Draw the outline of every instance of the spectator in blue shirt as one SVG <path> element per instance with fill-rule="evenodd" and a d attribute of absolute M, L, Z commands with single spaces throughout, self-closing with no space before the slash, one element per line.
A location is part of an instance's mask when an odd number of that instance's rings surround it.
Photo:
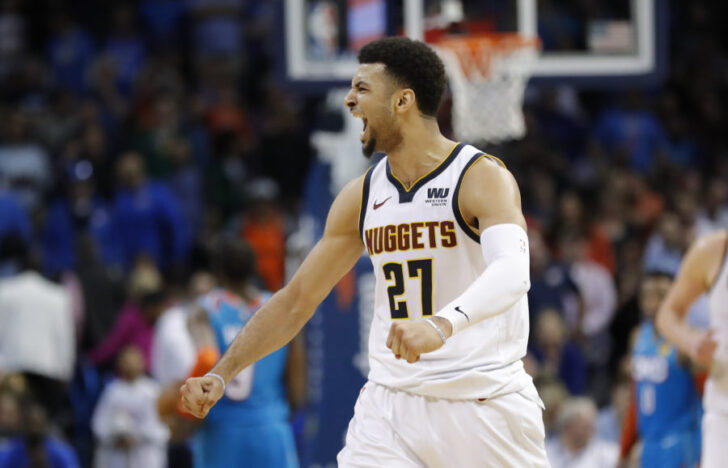
<path fill-rule="evenodd" d="M 175 40 L 179 40 L 179 26 L 185 10 L 185 3 L 179 0 L 141 0 L 139 7 L 139 14 L 145 26 L 147 34 L 155 45 L 162 46 L 174 46 Z"/>
<path fill-rule="evenodd" d="M 556 309 L 562 314 L 576 316 L 581 315 L 582 301 L 579 289 L 570 274 L 568 268 L 552 259 L 551 254 L 542 234 L 536 227 L 529 227 L 528 232 L 530 247 L 530 259 L 531 287 L 528 294 L 530 321 L 533 325 L 537 322 L 539 312 L 546 309 Z M 534 341 L 532 333 L 529 341 Z"/>
<path fill-rule="evenodd" d="M 566 333 L 563 320 L 558 311 L 551 309 L 541 310 L 534 328 L 535 339 L 530 351 L 532 355 L 539 364 L 539 376 L 544 377 L 556 377 L 565 384 L 571 395 L 583 394 L 586 389 L 587 377 L 587 367 L 586 358 L 581 351 L 578 345 L 569 339 Z"/>
<path fill-rule="evenodd" d="M 4 239 L 16 238 L 28 245 L 31 240 L 31 225 L 27 213 L 14 196 L 0 188 L 0 245 Z M 4 258 L 0 253 L 0 278 L 13 275 L 18 272 L 19 266 L 16 262 L 9 258 Z"/>
<path fill-rule="evenodd" d="M 24 241 L 29 242 L 31 235 L 31 227 L 27 213 L 14 197 L 14 196 L 0 188 L 0 238 L 14 234 L 20 236 Z"/>
<path fill-rule="evenodd" d="M 95 55 L 95 47 L 92 37 L 75 23 L 66 11 L 57 13 L 53 21 L 54 34 L 50 39 L 47 46 L 47 55 L 52 74 L 56 84 L 61 87 L 70 89 L 81 96 L 87 89 L 87 73 Z"/>
<path fill-rule="evenodd" d="M 95 249 L 103 263 L 110 266 L 120 266 L 122 261 L 120 244 L 113 225 L 112 212 L 108 202 L 97 194 L 95 176 L 91 161 L 79 160 L 70 165 L 67 171 L 68 179 L 68 188 L 66 196 L 54 200 L 49 206 L 42 232 L 43 263 L 45 272 L 50 275 L 56 275 L 77 268 L 78 262 L 76 256 L 76 240 L 82 235 L 88 235 L 95 244 Z"/>
<path fill-rule="evenodd" d="M 133 151 L 122 155 L 117 163 L 117 175 L 119 179 L 120 187 L 113 200 L 113 213 L 116 233 L 120 238 L 124 267 L 130 267 L 138 256 L 150 257 L 160 269 L 166 269 L 180 264 L 186 257 L 189 246 L 189 228 L 184 221 L 184 216 L 178 202 L 165 183 L 147 180 L 145 168 L 141 156 Z"/>
<path fill-rule="evenodd" d="M 126 96 L 130 96 L 132 92 L 134 81 L 141 70 L 143 66 L 146 54 L 143 40 L 135 27 L 135 12 L 129 5 L 117 5 L 112 12 L 112 32 L 108 39 L 106 47 L 106 54 L 111 57 L 115 65 L 118 90 Z"/>
<path fill-rule="evenodd" d="M 0 143 L 0 180 L 16 198 L 21 205 L 30 213 L 42 205 L 45 191 L 49 188 L 52 178 L 50 159 L 48 152 L 32 137 L 29 115 L 21 110 L 14 110 L 0 128 L 3 137 Z"/>
<path fill-rule="evenodd" d="M 77 456 L 71 447 L 61 440 L 49 435 L 49 425 L 45 411 L 42 406 L 31 402 L 23 412 L 25 418 L 24 425 L 24 436 L 13 440 L 0 454 L 0 467 L 7 468 L 45 467 L 54 468 L 76 468 L 80 467 Z"/>
<path fill-rule="evenodd" d="M 662 216 L 654 233 L 650 236 L 644 249 L 643 258 L 643 268 L 646 270 L 657 270 L 669 272 L 676 275 L 687 247 L 687 235 L 679 218 L 674 212 L 667 212 Z"/>
<path fill-rule="evenodd" d="M 635 92 L 631 92 L 624 97 L 622 106 L 606 111 L 598 121 L 595 131 L 596 140 L 607 150 L 613 152 L 623 152 L 627 157 L 632 168 L 644 173 L 650 170 L 659 152 L 666 152 L 668 147 L 668 138 L 663 126 L 654 114 L 642 108 L 640 95 Z"/>

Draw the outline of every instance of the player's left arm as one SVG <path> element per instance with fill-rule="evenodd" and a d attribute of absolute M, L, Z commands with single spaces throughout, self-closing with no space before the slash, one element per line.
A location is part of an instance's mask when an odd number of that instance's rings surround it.
<path fill-rule="evenodd" d="M 487 267 L 483 272 L 463 293 L 437 313 L 432 319 L 446 339 L 475 324 L 506 311 L 522 298 L 530 289 L 528 240 L 525 220 L 521 210 L 521 199 L 516 181 L 510 172 L 490 159 L 484 157 L 474 164 L 465 174 L 459 196 L 459 207 L 464 219 L 480 236 L 482 251 Z M 392 325 L 387 343 L 397 357 L 401 357 L 409 362 L 416 362 L 421 354 L 439 349 L 444 343 L 433 325 L 425 322 L 397 322 Z"/>

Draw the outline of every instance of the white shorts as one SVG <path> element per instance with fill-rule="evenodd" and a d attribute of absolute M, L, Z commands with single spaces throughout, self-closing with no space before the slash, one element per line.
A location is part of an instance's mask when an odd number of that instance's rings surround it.
<path fill-rule="evenodd" d="M 337 460 L 339 468 L 367 467 L 407 468 L 530 467 L 549 467 L 544 442 L 545 436 L 542 414 L 543 405 L 533 384 L 519 392 L 505 395 L 486 401 L 451 400 L 437 399 L 411 394 L 368 382 L 362 390 L 355 406 L 355 413 L 348 427 L 345 446 L 338 455 Z"/>
<path fill-rule="evenodd" d="M 728 439 L 728 415 L 714 412 L 705 412 L 702 419 L 702 435 L 701 468 L 722 468 L 726 467 L 726 451 L 725 446 Z"/>

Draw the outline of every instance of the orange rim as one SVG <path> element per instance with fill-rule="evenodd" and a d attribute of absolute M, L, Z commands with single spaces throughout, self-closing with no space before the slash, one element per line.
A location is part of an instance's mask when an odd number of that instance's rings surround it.
<path fill-rule="evenodd" d="M 536 37 L 528 37 L 513 33 L 483 33 L 464 36 L 453 35 L 445 36 L 434 42 L 435 46 L 453 53 L 458 59 L 460 67 L 466 76 L 470 77 L 473 73 L 472 68 L 476 67 L 483 76 L 488 77 L 490 73 L 491 60 L 493 56 L 505 55 L 524 48 L 540 49 L 540 40 Z"/>

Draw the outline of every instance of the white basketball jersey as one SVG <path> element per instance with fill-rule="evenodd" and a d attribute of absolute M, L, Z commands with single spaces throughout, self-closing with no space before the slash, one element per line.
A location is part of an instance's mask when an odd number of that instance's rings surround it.
<path fill-rule="evenodd" d="M 715 331 L 715 338 L 718 343 L 705 387 L 704 402 L 705 409 L 712 412 L 714 411 L 728 415 L 728 262 L 726 256 L 728 252 L 723 252 L 723 263 L 716 279 L 713 284 L 708 296 L 708 300 L 710 312 L 710 328 Z"/>
<path fill-rule="evenodd" d="M 393 320 L 421 320 L 436 313 L 462 293 L 486 268 L 478 233 L 467 225 L 460 212 L 457 202 L 462 179 L 469 168 L 481 157 L 488 157 L 474 147 L 458 144 L 438 166 L 415 182 L 409 190 L 393 175 L 386 157 L 368 171 L 364 180 L 359 229 L 373 265 L 376 279 L 375 306 L 369 339 L 370 380 L 386 386 L 436 398 L 457 399 L 490 398 L 522 389 L 532 382 L 524 370 L 521 359 L 526 353 L 528 333 L 528 309 L 526 294 L 506 312 L 476 324 L 450 338 L 444 346 L 434 352 L 423 354 L 419 362 L 412 364 L 396 359 L 385 343 Z"/>

